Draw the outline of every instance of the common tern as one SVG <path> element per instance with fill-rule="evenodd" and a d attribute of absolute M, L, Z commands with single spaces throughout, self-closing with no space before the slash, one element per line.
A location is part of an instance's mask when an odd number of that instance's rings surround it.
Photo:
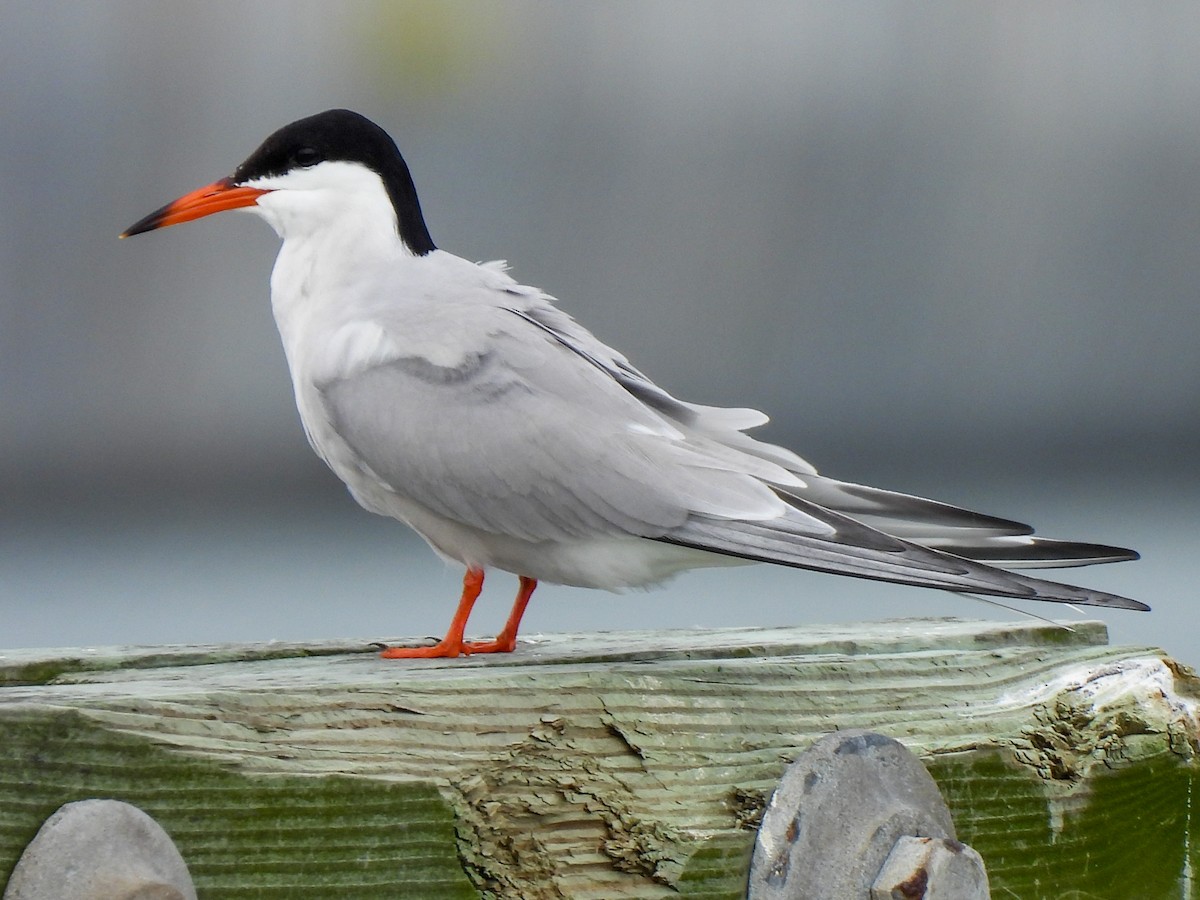
<path fill-rule="evenodd" d="M 229 176 L 179 198 L 131 226 L 122 238 L 236 208 L 256 213 L 283 239 L 270 281 L 273 311 L 287 358 L 300 417 L 311 445 L 366 510 L 408 523 L 443 557 L 466 566 L 463 591 L 447 635 L 434 646 L 387 648 L 385 658 L 440 657 L 513 650 L 522 616 L 539 581 L 613 590 L 656 584 L 685 569 L 764 562 L 978 595 L 1143 610 L 1146 604 L 1112 594 L 1022 575 L 999 568 L 1069 566 L 1137 559 L 1136 552 L 1116 547 L 1035 537 L 1029 526 L 935 501 L 828 478 L 788 449 L 756 440 L 744 432 L 768 420 L 760 411 L 705 406 L 678 400 L 554 305 L 553 297 L 511 278 L 504 263 L 473 263 L 434 246 L 406 162 L 386 131 L 357 113 L 339 108 L 302 119 L 277 130 Z M 510 617 L 494 641 L 465 641 L 464 629 L 489 567 L 515 573 L 521 584 Z"/>

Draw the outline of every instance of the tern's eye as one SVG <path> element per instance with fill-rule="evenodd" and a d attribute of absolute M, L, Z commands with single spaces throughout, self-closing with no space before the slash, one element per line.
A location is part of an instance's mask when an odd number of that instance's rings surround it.
<path fill-rule="evenodd" d="M 310 147 L 301 147 L 292 154 L 292 162 L 295 166 L 306 167 L 310 167 L 322 161 L 322 155 L 317 149 Z"/>

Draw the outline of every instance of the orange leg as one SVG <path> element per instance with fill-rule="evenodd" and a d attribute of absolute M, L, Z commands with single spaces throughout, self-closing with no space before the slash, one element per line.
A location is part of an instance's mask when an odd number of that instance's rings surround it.
<path fill-rule="evenodd" d="M 537 585 L 536 580 L 521 575 L 519 592 L 507 622 L 502 631 L 494 641 L 464 642 L 463 635 L 472 609 L 482 590 L 484 579 L 484 570 L 468 568 L 464 577 L 462 594 L 455 614 L 445 637 L 434 646 L 413 648 L 399 647 L 389 647 L 382 651 L 381 658 L 452 658 L 473 653 L 510 652 L 515 649 L 517 630 L 531 596 Z"/>
<path fill-rule="evenodd" d="M 468 643 L 466 653 L 512 652 L 515 648 L 518 629 L 527 606 L 538 583 L 535 579 L 520 575 L 519 581 L 520 585 L 518 593 L 507 621 L 502 631 L 492 641 Z"/>

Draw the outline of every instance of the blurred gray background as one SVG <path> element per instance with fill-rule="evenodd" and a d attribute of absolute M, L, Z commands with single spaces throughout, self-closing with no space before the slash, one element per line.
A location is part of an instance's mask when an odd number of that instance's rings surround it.
<path fill-rule="evenodd" d="M 275 127 L 334 105 L 370 115 L 396 137 L 412 168 L 435 242 L 470 259 L 503 258 L 672 392 L 700 402 L 762 407 L 774 421 L 758 433 L 793 447 L 831 475 L 936 497 L 1034 523 L 1042 533 L 1137 547 L 1144 561 L 1059 575 L 1151 602 L 1153 614 L 1108 613 L 1114 641 L 1153 644 L 1200 663 L 1193 608 L 1200 579 L 1198 428 L 1200 385 L 1200 8 L 1193 3 L 662 3 L 422 3 L 0 2 L 0 479 L 0 647 L 440 634 L 449 620 L 461 577 L 398 524 L 361 512 L 305 445 L 269 308 L 267 281 L 278 241 L 260 221 L 230 214 L 118 244 L 120 230 L 164 202 L 227 173 Z M 526 631 L 783 624 L 919 615 L 1015 616 L 954 595 L 766 567 L 689 573 L 658 593 L 620 596 L 543 586 L 526 619 Z M 516 579 L 497 573 L 472 626 L 485 633 L 504 620 Z"/>

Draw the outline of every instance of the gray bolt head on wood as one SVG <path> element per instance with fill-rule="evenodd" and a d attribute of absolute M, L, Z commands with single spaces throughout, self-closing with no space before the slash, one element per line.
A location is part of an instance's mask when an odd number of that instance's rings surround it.
<path fill-rule="evenodd" d="M 898 741 L 869 731 L 837 732 L 820 738 L 787 768 L 764 813 L 756 841 L 747 894 L 749 900 L 867 900 L 884 863 L 901 837 L 910 836 L 956 839 L 951 817 L 936 785 L 919 760 Z"/>
<path fill-rule="evenodd" d="M 46 820 L 17 863 L 4 894 L 4 900 L 197 900 L 188 869 L 170 837 L 151 817 L 134 806 L 114 800 L 92 799 L 65 804 Z"/>
<path fill-rule="evenodd" d="M 949 839 L 905 836 L 898 840 L 871 889 L 870 900 L 988 900 L 990 895 L 988 881 L 982 859 L 973 848 Z"/>

